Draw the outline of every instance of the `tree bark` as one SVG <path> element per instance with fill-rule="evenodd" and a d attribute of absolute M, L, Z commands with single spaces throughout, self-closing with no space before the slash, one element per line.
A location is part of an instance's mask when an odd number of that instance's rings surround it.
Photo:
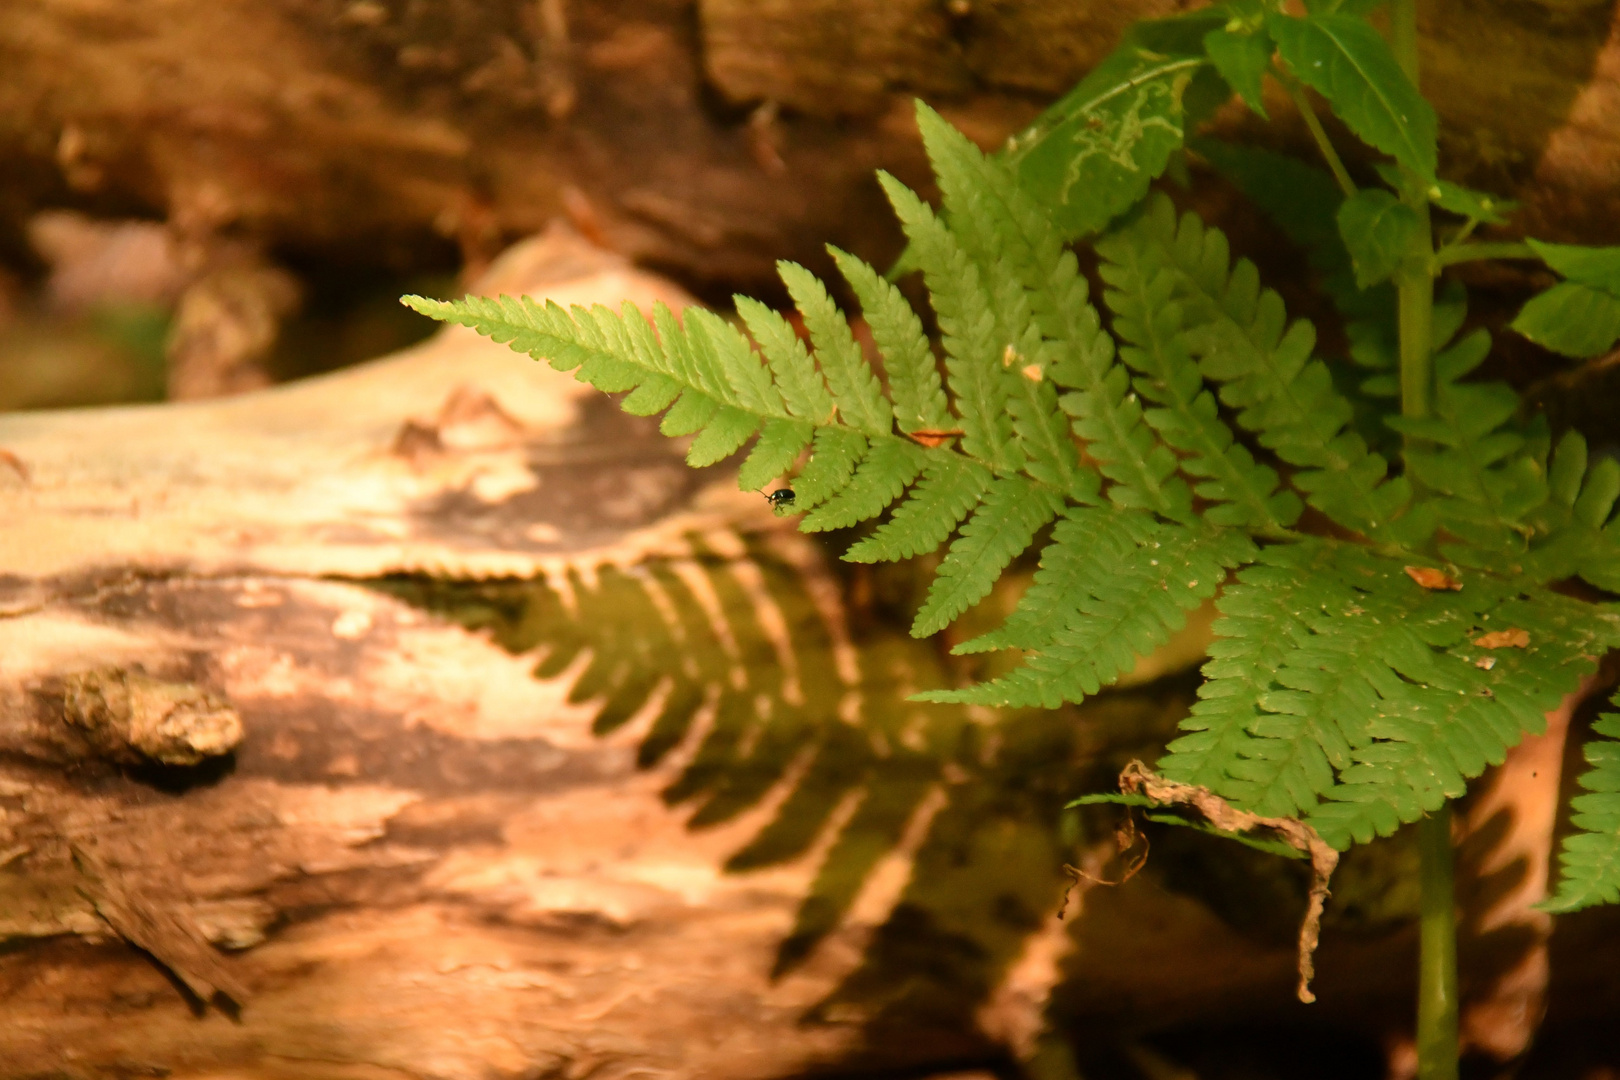
<path fill-rule="evenodd" d="M 316 380 L 212 402 L 0 417 L 0 999 L 0 1075 L 250 1077 L 789 1076 L 815 1069 L 949 1069 L 1027 1059 L 1056 1077 L 1088 1046 L 1118 1046 L 1174 1025 L 1278 1023 L 1293 1014 L 1293 932 L 1305 895 L 1287 866 L 1252 864 L 1229 886 L 1233 856 L 1165 836 L 1148 874 L 1063 907 L 1066 859 L 1102 877 L 1109 852 L 1059 828 L 1059 807 L 1077 791 L 1106 789 L 1126 759 L 1151 754 L 1189 704 L 1186 683 L 1163 680 L 1061 713 L 1005 716 L 974 745 L 965 716 L 918 720 L 902 696 L 942 674 L 939 652 L 882 620 L 901 581 L 836 575 L 817 548 L 783 528 L 759 496 L 686 468 L 669 442 L 577 382 L 453 328 L 407 353 Z M 1373 857 L 1337 886 L 1317 979 L 1324 1019 L 1365 1032 L 1401 1031 L 1405 1009 L 1393 1006 L 1410 940 Z M 684 293 L 559 228 L 499 259 L 478 288 L 576 302 L 684 303 Z M 740 685 L 747 714 L 798 719 L 822 742 L 758 723 L 725 744 L 726 695 Z M 1148 680 L 1197 659 L 1184 640 L 1137 673 Z M 684 686 L 704 697 L 687 728 L 661 726 Z M 1544 867 L 1549 824 L 1520 838 Z M 1577 980 L 1604 959 L 1598 948 L 1563 973 Z"/>
<path fill-rule="evenodd" d="M 135 211 L 167 219 L 185 236 L 246 235 L 274 249 L 358 264 L 417 264 L 448 237 L 476 267 L 509 242 L 564 214 L 623 253 L 708 290 L 771 288 L 771 266 L 783 256 L 819 264 L 829 240 L 875 261 L 894 255 L 899 240 L 871 173 L 880 166 L 913 183 L 926 177 L 908 100 L 921 94 L 986 146 L 997 145 L 1107 54 L 1133 19 L 1174 13 L 1180 0 L 937 2 L 933 0 L 805 0 L 749 4 L 731 0 L 508 0 L 477 4 L 408 4 L 400 0 L 75 0 L 17 0 L 0 27 L 0 172 L 11 246 L 21 245 L 19 225 L 35 208 L 68 202 L 119 216 Z M 1518 224 L 1536 236 L 1593 243 L 1620 242 L 1614 171 L 1620 159 L 1620 49 L 1608 0 L 1433 0 L 1422 11 L 1424 85 L 1440 112 L 1444 174 L 1524 201 Z M 1254 134 L 1254 120 L 1234 106 L 1217 123 L 1227 134 Z M 1304 128 L 1285 120 L 1280 141 L 1310 156 Z"/>

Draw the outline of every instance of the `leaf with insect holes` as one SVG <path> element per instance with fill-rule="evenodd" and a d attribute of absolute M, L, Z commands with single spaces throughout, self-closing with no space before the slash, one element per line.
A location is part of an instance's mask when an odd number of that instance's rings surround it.
<path fill-rule="evenodd" d="M 1136 203 L 1182 143 L 1184 134 L 1183 98 L 1199 69 L 1205 67 L 1203 36 L 1224 26 L 1227 17 L 1216 9 L 1136 25 L 1117 49 L 1093 69 L 1084 80 L 1008 143 L 1007 157 L 1024 188 L 1051 212 L 1062 233 L 1075 238 L 1095 232 Z"/>

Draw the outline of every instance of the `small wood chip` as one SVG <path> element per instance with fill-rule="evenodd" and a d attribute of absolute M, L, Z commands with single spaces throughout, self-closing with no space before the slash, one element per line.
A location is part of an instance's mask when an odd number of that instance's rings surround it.
<path fill-rule="evenodd" d="M 1456 591 L 1462 588 L 1461 582 L 1441 570 L 1425 567 L 1405 566 L 1404 571 L 1411 579 L 1425 589 L 1434 590 L 1449 590 Z"/>
<path fill-rule="evenodd" d="M 1519 648 L 1527 648 L 1530 642 L 1530 636 L 1526 630 L 1514 627 L 1498 631 L 1488 632 L 1473 640 L 1473 645 L 1487 649 L 1496 649 L 1508 647 Z"/>

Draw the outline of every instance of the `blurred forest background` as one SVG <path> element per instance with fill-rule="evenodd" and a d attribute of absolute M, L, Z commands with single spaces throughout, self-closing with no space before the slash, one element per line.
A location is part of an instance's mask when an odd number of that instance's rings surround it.
<path fill-rule="evenodd" d="M 0 31 L 0 409 L 210 395 L 306 374 L 386 352 L 427 332 L 425 324 L 393 302 L 403 290 L 450 293 L 507 245 L 556 219 L 722 305 L 734 289 L 774 297 L 773 261 L 790 257 L 822 270 L 826 241 L 881 263 L 897 251 L 897 233 L 871 174 L 880 166 L 917 185 L 926 179 L 909 100 L 922 95 L 987 148 L 995 146 L 1090 69 L 1132 21 L 1191 7 L 1180 0 L 563 0 L 12 0 Z M 1435 0 L 1422 6 L 1425 88 L 1440 110 L 1443 166 L 1452 178 L 1524 201 L 1513 230 L 1555 240 L 1620 242 L 1620 67 L 1609 0 Z M 1240 251 L 1293 270 L 1280 239 L 1228 201 L 1209 184 L 1199 208 L 1231 229 Z M 1246 136 L 1252 121 L 1236 102 L 1216 122 L 1223 134 Z M 1287 119 L 1264 138 L 1306 149 L 1303 127 Z M 1543 357 L 1526 357 L 1526 381 L 1552 374 Z M 1497 280 L 1509 303 L 1530 282 Z"/>

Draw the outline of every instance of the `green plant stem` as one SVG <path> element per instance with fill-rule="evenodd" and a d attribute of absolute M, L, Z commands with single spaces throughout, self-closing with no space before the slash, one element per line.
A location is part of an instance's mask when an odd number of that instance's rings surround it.
<path fill-rule="evenodd" d="M 1315 111 L 1298 81 L 1290 76 L 1280 75 L 1278 77 L 1303 119 L 1341 190 L 1347 198 L 1355 196 L 1357 189 L 1327 135 Z"/>
<path fill-rule="evenodd" d="M 1450 803 L 1419 821 L 1421 903 L 1419 987 L 1417 1017 L 1418 1080 L 1458 1080 L 1458 1024 L 1455 901 Z M 1397 275 L 1401 408 L 1404 417 L 1422 419 L 1430 414 L 1433 384 L 1432 348 L 1433 280 L 1440 264 L 1433 251 L 1427 186 L 1419 175 L 1402 168 L 1402 200 L 1422 217 L 1417 239 Z M 1416 0 L 1392 0 L 1390 11 L 1392 46 L 1398 61 L 1415 88 L 1419 83 Z"/>
<path fill-rule="evenodd" d="M 1489 259 L 1535 259 L 1540 258 L 1528 244 L 1513 242 L 1492 242 L 1488 243 L 1454 243 L 1440 249 L 1435 255 L 1436 266 L 1443 267 L 1470 261 Z"/>
<path fill-rule="evenodd" d="M 1458 1080 L 1458 1013 L 1453 858 L 1450 803 L 1419 821 L 1417 828 L 1421 860 L 1420 970 L 1417 1028 L 1418 1080 Z"/>

